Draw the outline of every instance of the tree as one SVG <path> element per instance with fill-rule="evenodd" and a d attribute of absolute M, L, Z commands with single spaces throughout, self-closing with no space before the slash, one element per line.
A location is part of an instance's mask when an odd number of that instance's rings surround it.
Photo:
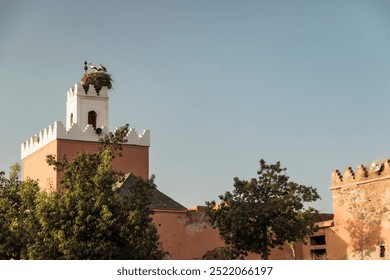
<path fill-rule="evenodd" d="M 147 180 L 131 175 L 132 183 L 130 187 L 128 196 L 121 195 L 119 190 L 116 186 L 124 180 L 124 173 L 114 171 L 111 164 L 115 155 L 120 155 L 121 149 L 128 131 L 128 124 L 114 133 L 110 133 L 102 138 L 99 151 L 94 153 L 82 152 L 69 161 L 64 157 L 57 159 L 49 154 L 47 161 L 61 176 L 61 191 L 47 192 L 39 192 L 37 182 L 21 182 L 13 176 L 8 180 L 0 173 L 0 185 L 2 189 L 0 193 L 0 258 L 7 259 L 128 259 L 161 259 L 164 255 L 158 244 L 159 237 L 152 221 L 153 212 L 150 208 L 150 198 L 153 191 L 156 187 L 153 178 Z"/>
<path fill-rule="evenodd" d="M 52 156 L 48 156 L 47 160 L 61 175 L 60 183 L 65 192 L 44 193 L 40 195 L 36 208 L 36 214 L 40 227 L 37 238 L 29 257 L 35 259 L 161 259 L 164 254 L 159 248 L 157 231 L 152 222 L 149 196 L 155 187 L 153 178 L 147 181 L 134 176 L 134 183 L 131 188 L 131 194 L 128 198 L 121 196 L 118 189 L 113 187 L 119 182 L 123 182 L 124 174 L 114 171 L 111 164 L 115 154 L 120 154 L 121 146 L 128 131 L 127 125 L 104 137 L 101 141 L 100 151 L 94 153 L 84 152 L 77 155 L 71 162 L 64 157 L 58 160 Z"/>
<path fill-rule="evenodd" d="M 313 222 L 318 211 L 311 207 L 305 207 L 305 203 L 315 201 L 320 198 L 315 188 L 297 184 L 289 180 L 289 177 L 285 174 L 286 168 L 282 168 L 280 162 L 269 165 L 261 158 L 258 179 L 253 178 L 249 181 L 234 178 L 234 190 L 218 197 L 222 201 L 218 206 L 215 201 L 206 202 L 208 215 L 212 224 L 219 229 L 220 236 L 235 254 L 235 256 L 246 255 L 250 252 L 261 254 L 263 259 L 268 259 L 271 248 L 280 247 L 287 242 L 303 241 L 307 235 L 312 234 L 317 229 Z"/>
<path fill-rule="evenodd" d="M 27 251 L 27 245 L 33 237 L 33 232 L 34 223 L 30 214 L 35 207 L 35 198 L 39 189 L 37 182 L 32 180 L 20 181 L 20 172 L 21 168 L 18 164 L 14 164 L 10 169 L 9 179 L 6 178 L 4 172 L 0 172 L 0 259 L 18 259 L 25 258 Z"/>

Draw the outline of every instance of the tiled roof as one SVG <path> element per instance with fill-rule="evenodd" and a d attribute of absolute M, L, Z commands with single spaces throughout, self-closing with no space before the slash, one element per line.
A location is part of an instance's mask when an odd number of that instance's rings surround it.
<path fill-rule="evenodd" d="M 186 210 L 187 208 L 182 205 L 171 198 L 160 191 L 156 189 L 154 189 L 151 200 L 151 208 L 154 209 L 178 210 Z M 117 185 L 118 188 L 120 188 L 120 193 L 124 196 L 128 195 L 129 193 L 129 189 L 132 185 L 132 181 L 134 177 L 129 176 L 129 174 L 127 174 L 125 180 L 122 184 Z"/>
<path fill-rule="evenodd" d="M 315 218 L 315 222 L 321 222 L 331 220 L 333 220 L 334 216 L 334 214 L 330 213 L 318 213 L 318 214 Z"/>

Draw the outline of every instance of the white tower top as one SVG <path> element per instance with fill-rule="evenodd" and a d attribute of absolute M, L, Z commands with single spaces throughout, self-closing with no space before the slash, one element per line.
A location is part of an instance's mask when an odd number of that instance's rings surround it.
<path fill-rule="evenodd" d="M 111 79 L 110 75 L 106 73 L 105 67 L 101 64 L 99 68 L 92 66 L 91 68 L 98 71 L 87 73 L 87 64 L 85 61 L 85 73 L 80 83 L 75 84 L 75 86 L 69 89 L 67 93 L 66 112 L 66 121 L 65 127 L 62 122 L 58 121 L 31 137 L 21 145 L 21 158 L 23 159 L 37 151 L 54 140 L 61 139 L 83 141 L 99 141 L 99 139 L 109 132 L 108 126 L 109 122 L 109 115 L 108 92 L 111 87 Z M 145 130 L 139 135 L 135 129 L 130 129 L 126 136 L 128 145 L 150 146 L 150 130 Z"/>
<path fill-rule="evenodd" d="M 90 124 L 94 129 L 99 128 L 108 128 L 109 120 L 108 87 L 103 87 L 97 92 L 93 85 L 89 85 L 86 91 L 81 83 L 77 83 L 74 87 L 70 88 L 67 94 L 66 113 L 66 130 L 69 130 L 75 123 L 80 129 L 84 129 Z"/>

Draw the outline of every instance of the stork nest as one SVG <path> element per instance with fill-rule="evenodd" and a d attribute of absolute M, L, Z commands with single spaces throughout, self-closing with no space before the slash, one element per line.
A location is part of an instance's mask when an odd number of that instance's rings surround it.
<path fill-rule="evenodd" d="M 95 88 L 97 92 L 99 92 L 103 86 L 107 86 L 109 90 L 110 89 L 112 88 L 112 83 L 113 81 L 110 74 L 107 73 L 102 71 L 98 71 L 94 72 L 90 72 L 84 73 L 82 79 L 81 78 L 81 83 L 86 91 L 88 91 L 89 85 L 94 85 Z"/>

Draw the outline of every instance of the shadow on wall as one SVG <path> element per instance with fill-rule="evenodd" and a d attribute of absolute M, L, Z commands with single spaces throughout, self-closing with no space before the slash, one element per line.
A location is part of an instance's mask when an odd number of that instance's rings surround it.
<path fill-rule="evenodd" d="M 338 225 L 346 230 L 349 247 L 348 250 L 349 254 L 347 259 L 379 259 L 383 258 L 381 250 L 384 249 L 384 238 L 382 235 L 383 223 L 387 217 L 388 208 L 384 200 L 385 196 L 382 191 L 378 191 L 378 187 L 373 185 L 362 188 L 350 188 L 340 191 L 339 205 L 342 205 L 345 210 L 343 219 L 345 223 Z"/>
<path fill-rule="evenodd" d="M 354 255 L 361 259 L 371 259 L 381 257 L 372 254 L 377 251 L 377 249 L 383 239 L 381 235 L 382 225 L 383 220 L 387 211 L 387 207 L 381 203 L 381 195 L 375 192 L 364 190 L 356 191 L 350 191 L 347 197 L 349 204 L 347 209 L 350 215 L 350 218 L 345 225 L 345 229 L 349 232 L 351 240 L 351 245 Z"/>
<path fill-rule="evenodd" d="M 378 258 L 378 256 L 373 255 L 377 250 L 378 246 L 380 246 L 380 240 L 384 240 L 381 236 L 381 223 L 371 221 L 367 222 L 363 219 L 355 219 L 357 220 L 348 221 L 345 228 L 349 232 L 351 240 L 352 252 L 362 260 L 367 259 Z"/>

